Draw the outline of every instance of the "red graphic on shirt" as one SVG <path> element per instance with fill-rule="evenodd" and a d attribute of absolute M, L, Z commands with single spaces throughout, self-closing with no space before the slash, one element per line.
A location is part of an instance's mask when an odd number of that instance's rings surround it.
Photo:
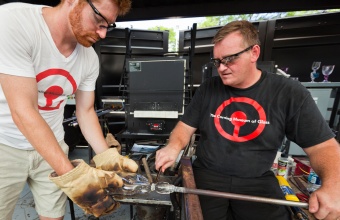
<path fill-rule="evenodd" d="M 55 85 L 51 86 L 45 90 L 44 95 L 46 99 L 46 105 L 44 106 L 40 106 L 39 104 L 38 108 L 41 110 L 46 110 L 46 111 L 58 109 L 60 108 L 60 106 L 64 100 L 62 100 L 54 104 L 53 105 L 53 101 L 59 97 L 64 94 L 64 90 L 61 86 Z M 69 82 L 72 86 L 73 92 L 72 90 L 72 94 L 74 94 L 77 88 L 77 87 L 76 83 L 74 79 L 70 74 L 70 73 L 62 69 L 50 69 L 39 73 L 36 77 L 36 79 L 37 83 L 46 78 L 52 76 L 56 76 L 65 77 Z"/>
<path fill-rule="evenodd" d="M 231 122 L 234 126 L 233 134 L 228 134 L 222 127 L 220 123 L 220 117 L 215 117 L 214 120 L 215 126 L 219 133 L 224 137 L 232 141 L 239 142 L 243 142 L 251 140 L 255 138 L 263 131 L 265 127 L 265 123 L 257 123 L 258 127 L 251 133 L 247 135 L 243 136 L 239 136 L 239 132 L 241 127 L 245 124 L 247 120 L 247 116 L 244 112 L 240 111 L 236 111 L 229 117 L 232 119 Z M 244 97 L 237 97 L 235 98 L 230 98 L 230 99 L 223 102 L 217 109 L 215 114 L 216 116 L 220 116 L 222 112 L 226 107 L 232 103 L 238 102 L 243 103 L 249 104 L 255 108 L 259 115 L 259 121 L 265 122 L 266 120 L 266 115 L 264 109 L 259 104 L 259 103 L 252 99 Z M 236 118 L 239 120 L 232 120 Z"/>

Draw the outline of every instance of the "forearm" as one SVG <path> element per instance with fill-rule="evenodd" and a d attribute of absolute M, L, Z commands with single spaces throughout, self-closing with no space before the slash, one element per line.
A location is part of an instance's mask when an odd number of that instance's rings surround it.
<path fill-rule="evenodd" d="M 173 147 L 178 149 L 179 151 L 183 149 L 189 142 L 191 137 L 194 133 L 196 129 L 190 127 L 186 125 L 182 122 L 178 122 L 178 123 L 175 128 L 172 132 L 169 138 L 169 145 L 171 145 Z"/>
<path fill-rule="evenodd" d="M 30 143 L 35 149 L 48 163 L 55 171 L 59 175 L 64 174 L 73 169 L 73 167 L 68 158 L 63 151 L 59 145 L 52 131 L 48 125 L 38 112 L 38 110 L 32 109 L 25 109 L 25 111 L 21 111 L 20 108 L 18 111 L 12 112 L 12 116 L 18 128 L 23 134 Z"/>
<path fill-rule="evenodd" d="M 314 147 L 317 149 L 313 150 L 311 149 L 306 151 L 310 159 L 311 166 L 320 177 L 322 181 L 322 186 L 327 186 L 334 187 L 334 184 L 340 183 L 340 149 L 339 145 L 335 139 L 330 140 L 325 142 L 320 145 Z"/>
<path fill-rule="evenodd" d="M 95 152 L 97 154 L 101 153 L 108 149 L 109 148 L 105 140 L 102 129 L 99 123 L 98 117 L 94 109 L 88 109 L 86 110 L 82 109 L 76 111 L 76 114 L 79 125 L 83 135 L 87 141 L 91 146 Z"/>

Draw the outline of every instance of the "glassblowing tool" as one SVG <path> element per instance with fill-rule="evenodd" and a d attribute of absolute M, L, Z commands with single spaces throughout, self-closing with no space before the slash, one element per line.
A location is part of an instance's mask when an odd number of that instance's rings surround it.
<path fill-rule="evenodd" d="M 267 203 L 281 205 L 296 207 L 304 208 L 308 208 L 308 203 L 284 200 L 269 198 L 254 196 L 238 194 L 223 192 L 214 191 L 210 190 L 194 189 L 183 187 L 178 187 L 174 185 L 170 184 L 166 182 L 157 182 L 159 183 L 145 184 L 125 184 L 122 188 L 126 195 L 130 195 L 142 193 L 149 193 L 154 191 L 160 194 L 169 194 L 174 192 L 181 193 L 187 193 L 192 194 L 209 196 L 240 200 Z M 109 193 L 112 195 L 115 193 Z"/>
<path fill-rule="evenodd" d="M 258 202 L 274 204 L 280 205 L 291 206 L 295 207 L 308 208 L 308 203 L 297 202 L 277 199 L 276 199 L 254 196 L 237 194 L 224 192 L 213 191 L 211 190 L 193 189 L 182 187 L 178 187 L 165 182 L 160 182 L 162 183 L 152 184 L 151 189 L 151 190 L 155 190 L 158 193 L 163 194 L 167 194 L 175 192 L 182 193 L 188 193 L 200 195 L 219 197 L 231 199 Z"/>
<path fill-rule="evenodd" d="M 143 156 L 142 161 L 146 175 L 150 184 L 153 182 L 150 170 L 145 157 L 144 158 Z"/>
<path fill-rule="evenodd" d="M 163 167 L 160 167 L 155 180 L 155 183 L 158 183 L 160 174 L 162 173 L 161 168 Z"/>

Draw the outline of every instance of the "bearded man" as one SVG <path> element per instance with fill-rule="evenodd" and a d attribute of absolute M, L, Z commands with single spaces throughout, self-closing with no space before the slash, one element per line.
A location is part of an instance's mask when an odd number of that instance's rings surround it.
<path fill-rule="evenodd" d="M 99 63 L 97 55 L 91 46 L 99 40 L 105 38 L 106 34 L 115 27 L 115 21 L 118 16 L 126 14 L 131 6 L 131 0 L 62 0 L 60 4 L 54 7 L 21 3 L 13 3 L 5 4 L 0 7 L 0 27 L 2 31 L 0 38 L 0 145 L 0 219 L 12 219 L 15 205 L 23 188 L 27 182 L 33 194 L 36 209 L 40 219 L 64 219 L 67 196 L 87 213 L 100 216 L 111 212 L 119 207 L 119 203 L 115 202 L 106 192 L 105 187 L 120 187 L 124 184 L 115 171 L 124 171 L 135 172 L 139 166 L 133 161 L 122 156 L 114 149 L 110 149 L 105 140 L 94 107 L 94 97 L 95 83 L 99 73 Z M 68 96 L 74 94 L 76 101 L 76 114 L 79 125 L 84 136 L 97 155 L 94 158 L 96 168 L 91 167 L 82 160 L 68 161 L 68 146 L 64 143 L 63 116 L 64 108 Z"/>

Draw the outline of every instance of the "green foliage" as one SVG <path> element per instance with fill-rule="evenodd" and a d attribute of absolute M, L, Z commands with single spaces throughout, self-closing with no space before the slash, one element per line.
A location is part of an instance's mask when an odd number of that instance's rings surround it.
<path fill-rule="evenodd" d="M 287 16 L 285 17 L 293 17 L 304 16 L 320 14 L 325 13 L 339 12 L 340 10 L 338 9 L 334 9 L 330 10 L 315 10 L 305 11 L 301 11 L 287 12 Z"/>
<path fill-rule="evenodd" d="M 172 28 L 170 28 L 162 26 L 156 26 L 154 27 L 148 28 L 148 30 L 164 31 L 168 31 L 169 33 L 169 49 L 167 49 L 171 52 L 176 51 L 177 49 L 177 44 L 176 33 L 174 29 Z"/>
<path fill-rule="evenodd" d="M 288 17 L 292 17 L 305 16 L 316 14 L 327 13 L 340 12 L 340 9 L 332 9 L 328 10 L 322 10 L 300 11 L 283 12 L 277 13 L 269 13 L 247 14 L 236 15 L 216 16 L 206 17 L 204 21 L 198 23 L 197 26 L 198 29 L 207 28 L 211 27 L 222 26 L 232 21 L 237 20 L 247 20 L 252 22 L 257 21 L 277 19 Z M 178 44 L 178 40 L 176 35 L 176 31 L 172 28 L 161 26 L 156 26 L 148 29 L 149 30 L 157 30 L 162 31 L 166 30 L 169 31 L 169 51 L 172 52 L 177 51 Z"/>
<path fill-rule="evenodd" d="M 218 16 L 206 17 L 204 21 L 197 24 L 198 28 L 207 28 L 211 27 L 222 26 L 232 21 L 237 20 L 259 21 L 264 20 L 269 20 L 283 18 L 288 17 L 307 16 L 309 15 L 325 13 L 340 12 L 340 9 L 332 9 L 328 10 L 322 10 L 300 11 L 287 12 L 273 13 L 266 13 L 250 14 L 234 15 Z"/>

